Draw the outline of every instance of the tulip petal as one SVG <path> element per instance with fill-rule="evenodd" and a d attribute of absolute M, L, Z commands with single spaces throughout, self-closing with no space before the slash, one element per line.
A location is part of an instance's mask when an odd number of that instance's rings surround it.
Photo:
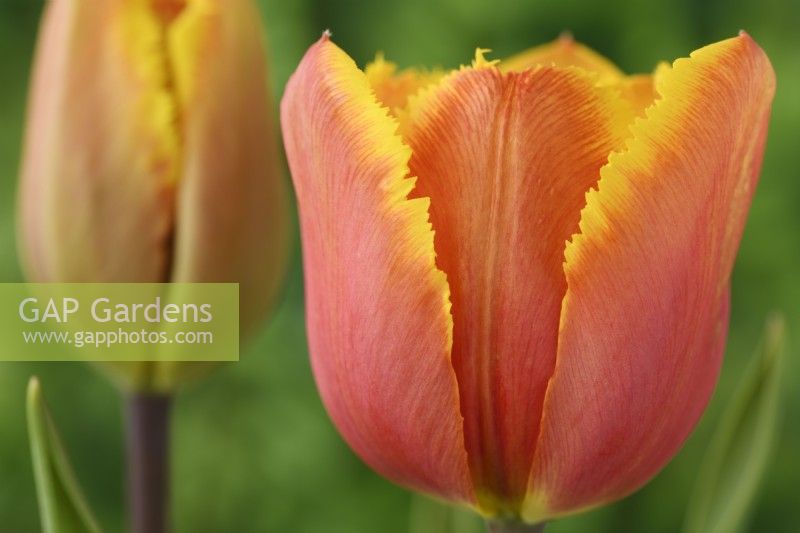
<path fill-rule="evenodd" d="M 474 68 L 462 68 L 411 101 L 404 119 L 403 132 L 412 149 L 411 172 L 419 177 L 415 196 L 430 197 L 438 265 L 447 274 L 452 294 L 454 325 L 453 363 L 458 377 L 470 467 L 481 504 L 486 513 L 513 513 L 525 495 L 544 392 L 554 364 L 560 307 L 566 286 L 562 269 L 564 241 L 576 231 L 586 191 L 595 184 L 611 150 L 621 146 L 632 114 L 613 90 L 598 87 L 580 70 L 540 67 L 520 73 L 503 73 L 478 54 Z"/>
<path fill-rule="evenodd" d="M 577 67 L 596 74 L 599 82 L 608 83 L 615 83 L 625 78 L 624 73 L 609 60 L 582 44 L 575 41 L 570 34 L 565 33 L 553 42 L 538 46 L 515 55 L 501 62 L 499 67 L 505 72 L 518 72 L 538 66 Z"/>
<path fill-rule="evenodd" d="M 308 51 L 288 85 L 280 109 L 287 154 L 299 202 L 305 268 L 307 319 L 310 354 L 321 396 L 334 422 L 355 451 L 378 472 L 403 485 L 470 503 L 473 499 L 466 458 L 456 379 L 449 360 L 452 332 L 447 280 L 435 266 L 433 237 L 428 220 L 428 200 L 407 198 L 415 180 L 407 178 L 409 150 L 396 134 L 397 124 L 376 101 L 365 75 L 357 69 L 354 62 L 325 36 Z"/>
<path fill-rule="evenodd" d="M 47 3 L 35 63 L 23 160 L 20 195 L 21 254 L 28 278 L 33 281 L 166 281 L 169 265 L 169 241 L 171 237 L 174 165 L 177 141 L 171 124 L 173 107 L 158 68 L 150 68 L 158 61 L 149 56 L 141 62 L 135 61 L 128 39 L 128 10 L 117 2 L 84 2 L 73 0 L 58 0 Z M 149 50 L 158 48 L 157 21 L 142 14 L 136 18 L 137 42 Z"/>
<path fill-rule="evenodd" d="M 657 95 L 653 76 L 641 74 L 627 77 L 620 81 L 615 85 L 620 92 L 622 97 L 628 101 L 637 116 L 644 117 L 646 109 L 653 104 Z"/>
<path fill-rule="evenodd" d="M 577 67 L 594 75 L 598 84 L 613 86 L 619 90 L 622 97 L 631 104 L 637 116 L 643 116 L 646 108 L 654 102 L 655 94 L 653 76 L 643 74 L 627 76 L 609 60 L 582 44 L 575 42 L 570 34 L 564 34 L 553 42 L 533 48 L 502 61 L 499 66 L 505 72 L 519 72 L 538 66 Z"/>
<path fill-rule="evenodd" d="M 431 71 L 412 69 L 397 70 L 397 66 L 393 63 L 385 60 L 382 54 L 378 54 L 375 60 L 366 66 L 365 73 L 372 87 L 379 102 L 388 108 L 395 115 L 407 105 L 408 99 L 423 88 L 436 82 L 444 75 L 440 70 L 431 70 Z"/>
<path fill-rule="evenodd" d="M 730 273 L 761 164 L 775 77 L 765 53 L 745 33 L 737 37 L 700 49 L 657 77 L 660 98 L 632 128 L 633 136 L 622 152 L 611 156 L 596 190 L 587 194 L 587 205 L 581 215 L 580 232 L 567 247 L 565 269 L 568 287 L 563 306 L 556 368 L 546 396 L 541 433 L 532 470 L 524 517 L 533 521 L 610 501 L 630 493 L 651 478 L 679 449 L 706 406 L 720 368 L 727 326 Z"/>
<path fill-rule="evenodd" d="M 187 111 L 182 116 L 183 142 L 182 174 L 176 205 L 175 253 L 172 280 L 178 282 L 239 282 L 241 325 L 244 333 L 251 333 L 271 306 L 280 287 L 288 253 L 288 191 L 279 169 L 276 138 L 268 90 L 266 57 L 259 12 L 251 0 L 233 0 L 222 3 L 190 3 L 174 24 L 171 47 L 180 106 Z"/>

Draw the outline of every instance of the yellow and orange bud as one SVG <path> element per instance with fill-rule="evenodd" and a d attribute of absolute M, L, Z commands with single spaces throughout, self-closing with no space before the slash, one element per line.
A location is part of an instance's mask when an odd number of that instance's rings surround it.
<path fill-rule="evenodd" d="M 310 48 L 286 88 L 281 117 L 287 154 L 298 197 L 304 253 L 309 344 L 315 376 L 326 407 L 343 436 L 368 464 L 398 483 L 472 506 L 485 515 L 535 523 L 621 498 L 646 483 L 676 453 L 705 408 L 720 370 L 728 320 L 730 274 L 761 165 L 775 80 L 768 58 L 745 33 L 699 50 L 650 76 L 626 76 L 608 61 L 566 37 L 505 62 L 486 61 L 480 49 L 472 65 L 439 76 L 367 67 L 366 74 L 326 36 Z"/>
<path fill-rule="evenodd" d="M 51 0 L 45 9 L 34 66 L 19 195 L 20 250 L 25 273 L 34 282 L 240 282 L 242 331 L 252 331 L 272 304 L 281 283 L 288 247 L 288 194 L 279 170 L 260 17 L 251 0 Z"/>

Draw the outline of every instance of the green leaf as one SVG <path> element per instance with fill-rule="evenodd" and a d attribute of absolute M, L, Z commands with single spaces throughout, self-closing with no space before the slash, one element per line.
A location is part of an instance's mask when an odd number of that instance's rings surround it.
<path fill-rule="evenodd" d="M 32 458 L 43 533 L 97 533 L 101 531 L 86 502 L 69 462 L 64 448 L 43 398 L 38 378 L 32 377 L 29 382 L 27 393 L 27 416 Z"/>
<path fill-rule="evenodd" d="M 768 463 L 777 431 L 781 362 L 784 340 L 784 319 L 780 316 L 772 316 L 767 321 L 762 341 L 747 369 L 720 421 L 706 453 L 688 506 L 684 529 L 685 533 L 734 533 L 742 530 L 746 524 L 764 472 Z"/>

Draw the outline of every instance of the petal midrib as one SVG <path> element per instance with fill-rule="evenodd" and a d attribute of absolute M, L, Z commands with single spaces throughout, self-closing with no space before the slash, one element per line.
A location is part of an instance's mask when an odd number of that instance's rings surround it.
<path fill-rule="evenodd" d="M 504 177 L 513 171 L 511 167 L 513 159 L 510 153 L 509 133 L 513 125 L 512 115 L 517 85 L 515 77 L 513 82 L 508 85 L 507 96 L 499 101 L 496 115 L 497 119 L 492 125 L 491 137 L 496 148 L 491 157 L 489 167 L 494 169 L 492 180 L 486 260 L 486 264 L 481 302 L 481 328 L 479 338 L 480 374 L 481 434 L 481 450 L 480 457 L 470 457 L 470 468 L 478 486 L 487 484 L 486 477 L 492 478 L 488 485 L 500 490 L 504 494 L 508 494 L 511 490 L 503 468 L 505 461 L 503 448 L 496 439 L 500 432 L 496 426 L 494 394 L 495 388 L 493 382 L 495 373 L 492 354 L 491 337 L 494 319 L 494 291 L 498 259 L 499 220 L 502 215 L 502 206 L 505 195 L 504 187 L 509 185 Z M 495 498 L 491 505 L 497 505 Z"/>

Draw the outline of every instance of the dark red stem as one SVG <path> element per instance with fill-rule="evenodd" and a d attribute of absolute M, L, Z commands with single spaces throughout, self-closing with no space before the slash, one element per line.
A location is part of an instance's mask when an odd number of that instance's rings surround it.
<path fill-rule="evenodd" d="M 171 397 L 166 395 L 143 393 L 134 393 L 127 397 L 126 430 L 127 456 L 127 488 L 128 508 L 131 533 L 165 533 L 168 529 L 169 484 L 169 425 Z"/>

